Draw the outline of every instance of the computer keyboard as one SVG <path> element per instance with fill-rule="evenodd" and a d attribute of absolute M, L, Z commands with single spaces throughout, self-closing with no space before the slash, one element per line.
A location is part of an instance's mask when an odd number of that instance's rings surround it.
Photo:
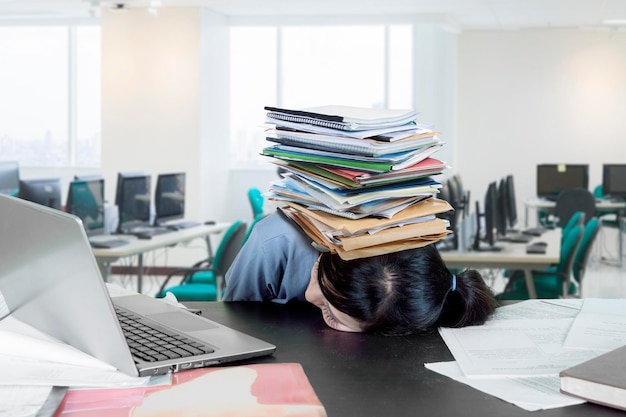
<path fill-rule="evenodd" d="M 164 227 L 166 227 L 172 230 L 178 230 L 190 228 L 200 226 L 201 224 L 200 222 L 192 221 L 182 221 L 176 223 L 168 224 Z"/>
<path fill-rule="evenodd" d="M 139 228 L 131 229 L 130 233 L 140 238 L 150 238 L 159 235 L 172 232 L 173 230 L 166 227 L 143 227 Z"/>
<path fill-rule="evenodd" d="M 164 329 L 158 329 L 152 326 L 140 317 L 132 313 L 116 307 L 115 309 L 123 332 L 132 353 L 136 360 L 151 362 L 178 358 L 210 353 L 214 352 L 214 349 L 200 342 Z"/>
<path fill-rule="evenodd" d="M 545 228 L 541 227 L 538 227 L 534 228 L 529 228 L 522 231 L 522 235 L 523 234 L 531 236 L 541 236 L 546 230 Z"/>
<path fill-rule="evenodd" d="M 119 247 L 128 244 L 127 240 L 112 238 L 114 239 L 100 240 L 90 240 L 90 244 L 92 248 L 109 249 Z"/>
<path fill-rule="evenodd" d="M 504 240 L 514 243 L 527 243 L 531 241 L 534 237 L 534 236 L 522 233 L 516 232 L 518 233 L 513 233 L 507 234 Z"/>
<path fill-rule="evenodd" d="M 546 252 L 546 244 L 542 242 L 533 242 L 535 243 L 531 243 L 526 246 L 526 253 L 531 254 L 545 254 Z"/>

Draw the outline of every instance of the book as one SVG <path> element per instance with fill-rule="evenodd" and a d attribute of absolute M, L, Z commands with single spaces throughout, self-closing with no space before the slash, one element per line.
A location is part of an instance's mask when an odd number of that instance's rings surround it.
<path fill-rule="evenodd" d="M 341 137 L 312 133 L 289 130 L 276 129 L 265 138 L 269 141 L 275 142 L 285 145 L 327 151 L 333 151 L 347 154 L 351 154 L 367 156 L 377 156 L 413 150 L 419 148 L 429 146 L 441 142 L 441 139 L 437 136 L 435 132 L 429 132 L 418 134 L 407 133 L 401 139 L 391 142 L 384 142 L 368 138 L 362 139 Z"/>
<path fill-rule="evenodd" d="M 626 345 L 574 366 L 568 368 L 560 372 L 560 388 L 561 392 L 581 398 L 591 402 L 619 409 L 626 410 Z"/>
<path fill-rule="evenodd" d="M 411 166 L 429 157 L 441 148 L 442 144 L 440 143 L 416 150 L 407 155 L 402 155 L 397 158 L 371 158 L 352 156 L 342 154 L 320 151 L 313 151 L 301 148 L 290 147 L 279 145 L 269 147 L 262 149 L 262 155 L 270 156 L 281 160 L 307 162 L 338 167 L 359 169 L 365 171 L 380 172 L 397 171 Z"/>
<path fill-rule="evenodd" d="M 399 126 L 391 126 L 362 130 L 342 130 L 321 126 L 303 123 L 292 122 L 287 120 L 269 119 L 265 126 L 266 128 L 287 129 L 334 136 L 361 139 L 376 137 L 377 140 L 392 141 L 402 132 L 407 131 L 411 134 L 419 134 L 432 131 L 432 129 L 418 124 L 414 122 L 410 122 Z"/>
<path fill-rule="evenodd" d="M 172 384 L 149 387 L 95 390 L 69 389 L 55 417 L 108 417 L 187 416 L 241 417 L 269 415 L 277 417 L 288 416 L 326 417 L 326 412 L 313 389 L 301 365 L 297 363 L 277 363 L 196 369 L 172 374 Z"/>
<path fill-rule="evenodd" d="M 275 119 L 292 122 L 315 125 L 334 129 L 351 131 L 398 126 L 414 121 L 418 115 L 413 109 L 380 109 L 357 107 L 341 105 L 328 105 L 301 109 L 301 110 L 277 108 L 277 107 L 266 106 L 264 110 L 268 110 L 267 117 L 271 119 Z"/>

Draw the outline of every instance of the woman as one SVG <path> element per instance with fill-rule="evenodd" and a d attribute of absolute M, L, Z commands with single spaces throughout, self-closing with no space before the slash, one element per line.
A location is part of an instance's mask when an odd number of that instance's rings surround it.
<path fill-rule="evenodd" d="M 434 245 L 366 258 L 347 261 L 327 252 L 319 253 L 311 244 L 310 240 L 289 220 L 276 212 L 258 223 L 227 273 L 224 301 L 271 301 L 285 303 L 293 300 L 308 301 L 321 309 L 325 323 L 335 330 L 354 332 L 367 332 L 388 335 L 399 335 L 428 332 L 440 326 L 459 327 L 484 323 L 495 310 L 496 301 L 477 271 L 467 270 L 455 276 L 446 267 Z"/>

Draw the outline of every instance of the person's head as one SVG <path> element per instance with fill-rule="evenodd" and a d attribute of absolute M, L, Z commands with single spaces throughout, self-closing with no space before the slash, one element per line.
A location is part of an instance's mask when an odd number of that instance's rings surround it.
<path fill-rule="evenodd" d="M 323 253 L 313 269 L 310 282 L 305 294 L 307 300 L 322 309 L 324 320 L 332 328 L 343 331 L 368 332 L 389 335 L 401 335 L 427 332 L 440 327 L 460 327 L 484 323 L 494 311 L 496 306 L 495 298 L 477 271 L 467 269 L 455 276 L 447 268 L 435 246 L 430 246 L 350 261 L 343 260 L 337 255 Z"/>

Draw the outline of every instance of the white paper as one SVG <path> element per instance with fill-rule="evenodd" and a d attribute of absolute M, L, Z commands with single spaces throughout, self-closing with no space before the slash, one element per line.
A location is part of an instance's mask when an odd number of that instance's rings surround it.
<path fill-rule="evenodd" d="M 0 386 L 0 417 L 28 417 L 35 416 L 46 401 L 52 389 L 52 386 L 41 386 L 37 387 L 27 386 Z"/>
<path fill-rule="evenodd" d="M 0 376 L 0 385 L 64 386 L 77 387 L 134 387 L 147 385 L 149 377 L 131 377 L 119 371 L 106 369 L 85 367 L 47 361 L 40 361 L 23 358 L 12 358 L 8 356 L 0 356 L 0 362 L 2 369 Z"/>
<path fill-rule="evenodd" d="M 550 299 L 545 300 L 533 299 L 506 305 L 498 308 L 491 320 L 526 319 L 540 319 L 575 318 L 579 313 L 583 304 L 583 300 L 579 299 Z"/>
<path fill-rule="evenodd" d="M 468 378 L 464 375 L 456 362 L 441 362 L 437 363 L 427 363 L 424 367 L 472 387 L 478 390 L 518 406 L 528 411 L 535 411 L 585 403 L 583 400 L 559 393 L 560 381 L 558 376 L 543 376 L 518 378 L 512 377 L 480 378 L 482 379 Z"/>
<path fill-rule="evenodd" d="M 585 299 L 581 310 L 574 322 L 564 343 L 565 347 L 578 349 L 595 349 L 605 351 L 613 350 L 621 346 L 626 345 L 626 299 Z"/>
<path fill-rule="evenodd" d="M 489 321 L 484 325 L 453 329 L 440 329 L 440 333 L 465 375 L 469 377 L 555 375 L 564 369 L 599 355 L 602 352 L 591 350 L 577 350 L 564 348 L 563 342 L 574 319 L 535 320 L 531 319 Z"/>

